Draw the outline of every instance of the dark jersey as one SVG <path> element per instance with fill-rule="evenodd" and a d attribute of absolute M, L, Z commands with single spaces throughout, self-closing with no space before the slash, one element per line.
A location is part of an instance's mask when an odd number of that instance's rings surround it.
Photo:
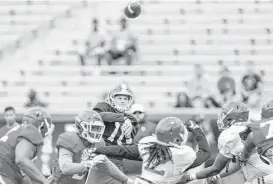
<path fill-rule="evenodd" d="M 11 180 L 15 184 L 17 184 L 21 182 L 22 175 L 21 172 L 20 168 L 16 165 L 15 160 L 15 152 L 16 146 L 20 139 L 22 138 L 26 139 L 36 147 L 36 151 L 33 157 L 33 158 L 36 157 L 41 145 L 43 144 L 43 139 L 37 128 L 32 125 L 27 124 L 29 125 L 24 125 L 18 126 L 9 131 L 7 134 L 0 139 L 0 173 L 1 175 L 6 177 Z M 22 150 L 24 150 L 23 147 Z"/>
<path fill-rule="evenodd" d="M 262 155 L 270 148 L 273 147 L 273 120 L 271 119 L 266 119 L 268 120 L 263 120 L 254 122 L 247 125 L 248 129 L 245 132 L 247 136 L 251 131 L 253 134 L 253 141 L 254 143 L 257 147 L 257 152 Z"/>
<path fill-rule="evenodd" d="M 57 149 L 61 148 L 65 148 L 73 153 L 73 163 L 80 163 L 82 160 L 82 155 L 85 149 L 89 149 L 88 147 L 84 145 L 83 141 L 76 132 L 64 132 L 63 134 L 59 135 L 59 137 L 56 143 L 56 147 Z M 62 174 L 62 173 L 59 166 L 58 157 L 53 163 L 53 177 L 55 182 L 59 184 L 84 184 L 87 176 L 88 171 L 82 174 L 66 175 Z M 100 144 L 96 145 L 99 146 Z"/>
<path fill-rule="evenodd" d="M 103 136 L 103 138 L 107 146 L 111 145 L 131 144 L 127 141 L 131 142 L 136 134 L 135 130 L 131 133 L 131 138 L 125 138 L 124 134 L 121 129 L 121 127 L 124 123 L 124 121 L 125 117 L 129 118 L 131 121 L 133 125 L 137 125 L 137 121 L 133 115 L 128 114 L 124 113 L 120 113 L 110 105 L 109 104 L 104 102 L 101 102 L 96 104 L 93 110 L 94 110 L 100 114 L 105 125 L 105 130 Z"/>

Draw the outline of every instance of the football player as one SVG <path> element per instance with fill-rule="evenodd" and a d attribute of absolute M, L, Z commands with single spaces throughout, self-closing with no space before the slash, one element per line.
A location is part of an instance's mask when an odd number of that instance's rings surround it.
<path fill-rule="evenodd" d="M 30 179 L 35 182 L 40 183 L 48 183 L 47 179 L 43 175 L 35 165 L 33 162 L 33 160 L 37 155 L 46 138 L 51 136 L 54 127 L 51 121 L 51 117 L 48 112 L 43 109 L 39 108 L 30 108 L 23 116 L 22 125 L 16 127 L 11 130 L 4 136 L 0 140 L 0 184 L 18 184 L 23 182 L 27 183 L 31 183 Z"/>
<path fill-rule="evenodd" d="M 137 124 L 137 121 L 133 115 L 125 113 L 131 108 L 134 100 L 133 94 L 131 90 L 128 86 L 124 84 L 120 84 L 111 91 L 108 96 L 105 102 L 101 102 L 97 103 L 93 109 L 100 114 L 105 125 L 105 131 L 103 135 L 106 145 L 115 145 L 128 144 L 132 144 L 132 138 L 134 135 L 132 134 L 133 126 Z"/>
<path fill-rule="evenodd" d="M 270 182 L 263 178 L 266 175 L 271 174 L 273 170 L 271 167 L 267 166 L 259 159 L 258 155 L 252 155 L 251 159 L 246 163 L 242 163 L 240 157 L 244 149 L 244 145 L 240 137 L 240 133 L 246 129 L 246 125 L 249 124 L 248 119 L 249 115 L 249 111 L 245 104 L 235 101 L 234 102 L 230 102 L 223 106 L 221 111 L 218 116 L 217 124 L 219 129 L 223 130 L 218 139 L 218 144 L 219 152 L 215 160 L 213 165 L 198 172 L 189 174 L 183 175 L 181 183 L 185 183 L 197 179 L 201 179 L 213 176 L 218 174 L 226 167 L 229 162 L 239 162 L 240 166 L 247 181 L 247 183 L 268 183 Z"/>
<path fill-rule="evenodd" d="M 247 161 L 250 157 L 256 147 L 257 147 L 257 151 L 260 156 L 262 161 L 264 161 L 267 165 L 273 164 L 273 100 L 271 100 L 264 105 L 263 106 L 261 112 L 261 121 L 257 121 L 247 125 L 247 129 L 245 132 L 241 133 L 241 138 L 246 141 L 245 142 L 245 146 L 244 151 L 242 155 L 242 159 L 243 161 Z"/>
<path fill-rule="evenodd" d="M 56 143 L 56 147 L 58 152 L 56 161 L 54 161 L 53 166 L 53 174 L 51 178 L 51 183 L 66 184 L 66 183 L 73 184 L 84 184 L 90 168 L 98 163 L 102 160 L 101 156 L 97 156 L 95 157 L 89 156 L 90 152 L 86 151 L 92 150 L 96 147 L 100 146 L 104 146 L 103 140 L 101 140 L 105 127 L 100 115 L 96 111 L 90 110 L 92 111 L 84 111 L 79 113 L 75 118 L 75 125 L 77 129 L 77 132 L 65 132 L 59 136 Z"/>
<path fill-rule="evenodd" d="M 136 177 L 135 183 L 171 183 L 173 184 L 179 182 L 184 172 L 201 164 L 210 157 L 210 149 L 204 134 L 202 130 L 192 121 L 188 121 L 185 126 L 179 118 L 173 117 L 168 117 L 161 120 L 156 127 L 154 135 L 145 137 L 137 144 L 132 145 L 110 146 L 98 148 L 93 153 L 104 154 L 110 156 L 120 156 L 127 159 L 144 161 L 142 163 L 142 172 L 140 176 Z M 197 153 L 190 147 L 185 144 L 187 139 L 188 133 L 187 129 L 194 134 L 198 143 L 199 149 Z M 127 183 L 132 182 L 128 177 Z"/>
<path fill-rule="evenodd" d="M 134 99 L 133 94 L 131 90 L 126 84 L 120 84 L 112 90 L 108 95 L 105 102 L 100 102 L 96 104 L 93 110 L 97 111 L 100 114 L 105 125 L 105 130 L 103 136 L 106 146 L 113 145 L 133 144 L 133 139 L 137 132 L 132 128 L 138 124 L 136 119 L 133 115 L 126 113 L 131 107 L 133 103 Z M 108 183 L 119 183 L 111 178 L 106 178 L 109 176 L 106 176 L 101 173 L 97 174 L 93 174 L 94 178 L 96 178 L 101 181 L 96 183 L 110 184 Z M 109 158 L 117 165 L 119 169 L 123 170 L 123 163 L 122 158 L 114 157 Z"/>
<path fill-rule="evenodd" d="M 209 181 L 214 182 L 225 177 L 229 176 L 229 181 L 226 182 L 236 182 L 236 180 L 239 184 L 238 180 L 241 182 L 241 179 L 235 179 L 231 180 L 232 178 L 236 178 L 232 175 L 240 170 L 241 170 L 245 179 L 245 183 L 247 184 L 251 183 L 258 184 L 262 183 L 263 184 L 272 184 L 273 182 L 273 172 L 272 165 L 267 165 L 263 162 L 262 161 L 259 156 L 256 152 L 252 153 L 248 161 L 242 161 L 242 159 L 237 160 L 229 163 L 221 173 L 212 177 L 209 178 Z"/>

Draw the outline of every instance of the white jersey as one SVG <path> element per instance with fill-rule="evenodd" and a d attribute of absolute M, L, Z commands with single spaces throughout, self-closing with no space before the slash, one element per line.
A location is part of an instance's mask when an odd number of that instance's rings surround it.
<path fill-rule="evenodd" d="M 240 157 L 242 152 L 243 152 L 244 146 L 241 139 L 239 135 L 239 133 L 245 130 L 247 128 L 244 126 L 239 126 L 233 125 L 221 133 L 218 140 L 218 144 L 219 152 L 223 155 L 228 158 L 231 158 L 236 157 L 236 161 Z M 253 180 L 266 175 L 271 174 L 273 173 L 273 166 L 269 165 L 267 165 L 260 159 L 259 155 L 255 152 L 250 158 L 246 164 L 246 165 L 241 164 L 241 168 L 247 181 L 248 182 L 252 182 Z"/>
<path fill-rule="evenodd" d="M 178 182 L 181 178 L 185 170 L 192 165 L 196 158 L 196 153 L 191 147 L 183 145 L 184 146 L 170 147 L 170 149 L 172 156 L 172 161 L 168 161 L 164 164 L 160 164 L 153 169 L 147 168 L 147 162 L 146 162 L 150 155 L 146 152 L 145 148 L 150 145 L 151 145 L 151 143 L 156 141 L 156 137 L 154 136 L 150 136 L 143 138 L 139 143 L 139 152 L 143 160 L 141 177 L 157 184 L 174 184 Z"/>

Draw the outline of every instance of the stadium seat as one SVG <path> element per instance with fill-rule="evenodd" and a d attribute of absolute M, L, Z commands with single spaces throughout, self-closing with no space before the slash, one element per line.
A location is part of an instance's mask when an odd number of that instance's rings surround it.
<path fill-rule="evenodd" d="M 92 106 L 97 101 L 102 100 L 102 96 L 117 84 L 124 82 L 128 83 L 134 92 L 138 101 L 151 108 L 160 106 L 169 107 L 174 107 L 176 92 L 187 91 L 184 83 L 193 76 L 193 64 L 200 63 L 204 64 L 206 72 L 212 85 L 217 83 L 219 75 L 219 64 L 224 64 L 228 66 L 237 82 L 240 83 L 241 77 L 245 70 L 244 65 L 246 61 L 251 60 L 258 64 L 257 70 L 262 70 L 269 75 L 264 77 L 265 87 L 264 99 L 270 97 L 273 91 L 271 87 L 273 83 L 271 75 L 273 71 L 272 60 L 273 49 L 271 45 L 273 39 L 271 22 L 273 18 L 272 7 L 265 1 L 250 1 L 231 3 L 227 0 L 211 1 L 199 0 L 201 1 L 143 1 L 143 7 L 142 14 L 136 19 L 130 21 L 130 28 L 139 39 L 139 60 L 132 66 L 115 65 L 111 66 L 98 66 L 92 61 L 86 66 L 80 66 L 79 57 L 73 51 L 85 51 L 83 45 L 88 38 L 90 30 L 90 20 L 94 17 L 99 17 L 103 31 L 110 34 L 118 30 L 120 15 L 116 12 L 122 10 L 124 2 L 104 4 L 96 9 L 92 1 L 88 1 L 88 5 L 72 14 L 70 19 L 56 24 L 43 38 L 39 38 L 26 49 L 19 49 L 9 61 L 17 62 L 12 66 L 8 67 L 4 73 L 0 74 L 0 82 L 4 82 L 0 92 L 0 103 L 10 103 L 22 106 L 26 99 L 26 95 L 30 88 L 36 89 L 49 104 L 52 109 L 56 110 L 60 109 L 73 110 Z M 52 20 L 58 15 L 73 9 L 72 2 L 68 1 L 34 1 L 30 4 L 26 1 L 10 2 L 0 2 L 0 26 L 0 34 L 1 48 L 18 39 L 21 35 L 34 30 L 43 23 Z M 12 78 L 7 75 L 10 73 L 14 74 Z M 27 61 L 22 64 L 21 60 Z M 103 13 L 107 10 L 108 14 Z"/>

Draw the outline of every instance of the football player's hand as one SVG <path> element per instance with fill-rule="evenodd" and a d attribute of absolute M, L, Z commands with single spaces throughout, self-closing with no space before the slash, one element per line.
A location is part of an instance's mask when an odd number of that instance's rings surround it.
<path fill-rule="evenodd" d="M 54 176 L 52 175 L 47 178 L 47 179 L 50 185 L 51 184 L 55 184 L 56 183 L 54 179 Z"/>
<path fill-rule="evenodd" d="M 123 184 L 134 184 L 134 180 L 133 180 L 129 178 L 128 178 L 126 183 Z"/>
<path fill-rule="evenodd" d="M 208 177 L 207 179 L 207 183 L 210 184 L 217 184 L 217 180 L 220 179 L 220 175 L 214 175 L 216 176 Z"/>
<path fill-rule="evenodd" d="M 192 120 L 189 120 L 184 123 L 188 131 L 191 132 L 196 128 L 200 128 L 199 127 L 196 123 L 196 122 Z"/>
<path fill-rule="evenodd" d="M 191 174 L 186 174 L 184 175 L 183 175 L 179 183 L 181 184 L 185 184 L 191 181 L 192 181 L 190 175 Z"/>
<path fill-rule="evenodd" d="M 125 119 L 124 123 L 121 128 L 121 129 L 123 132 L 126 138 L 130 137 L 130 135 L 133 129 L 133 126 L 130 119 L 126 118 L 128 119 Z"/>
<path fill-rule="evenodd" d="M 107 159 L 105 155 L 99 155 L 95 156 L 92 160 L 86 161 L 85 162 L 85 166 L 89 168 L 93 168 L 93 167 L 98 165 L 101 164 L 105 163 Z"/>
<path fill-rule="evenodd" d="M 32 182 L 30 178 L 28 176 L 24 175 L 21 180 L 20 184 L 32 184 Z"/>
<path fill-rule="evenodd" d="M 92 160 L 97 154 L 94 153 L 95 149 L 85 149 L 82 153 L 81 160 L 84 161 Z"/>

